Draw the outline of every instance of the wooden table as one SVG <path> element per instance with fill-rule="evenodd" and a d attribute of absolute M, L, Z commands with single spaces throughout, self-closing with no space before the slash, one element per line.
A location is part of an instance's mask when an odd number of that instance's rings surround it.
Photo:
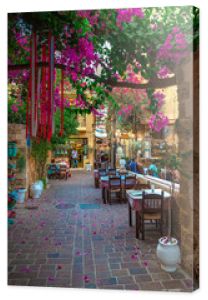
<path fill-rule="evenodd" d="M 129 226 L 132 226 L 132 210 L 136 211 L 135 212 L 136 218 L 136 228 L 138 228 L 139 212 L 142 208 L 142 202 L 141 204 L 142 197 L 142 193 L 144 192 L 147 194 L 156 194 L 160 195 L 162 191 L 161 189 L 153 189 L 155 190 L 150 189 L 146 189 L 144 190 L 128 190 L 126 194 L 127 194 L 128 205 L 129 221 Z M 164 208 L 167 209 L 170 202 L 169 202 L 171 198 L 171 194 L 165 191 L 163 191 L 164 193 Z M 136 238 L 138 238 L 138 230 L 136 230 Z"/>
<path fill-rule="evenodd" d="M 104 204 L 107 204 L 106 197 L 106 190 L 109 186 L 109 176 L 101 176 L 100 179 L 100 183 L 102 194 L 102 199 Z M 125 186 L 125 180 L 126 176 L 129 176 L 127 175 L 117 175 L 121 177 L 121 188 L 124 188 Z"/>

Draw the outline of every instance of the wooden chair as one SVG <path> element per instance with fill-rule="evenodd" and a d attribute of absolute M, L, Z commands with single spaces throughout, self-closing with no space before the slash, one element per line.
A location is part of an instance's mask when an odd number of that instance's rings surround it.
<path fill-rule="evenodd" d="M 63 164 L 60 164 L 59 175 L 59 179 L 66 179 L 66 181 L 68 176 L 67 175 L 67 166 Z"/>
<path fill-rule="evenodd" d="M 137 181 L 134 188 L 136 190 L 150 189 L 151 187 L 150 183 L 141 183 L 138 181 Z"/>
<path fill-rule="evenodd" d="M 124 189 L 123 187 L 124 196 L 124 200 L 126 203 L 127 199 L 126 194 L 126 190 L 131 189 L 135 189 L 136 183 L 137 183 L 136 174 L 135 175 L 131 175 L 125 176 Z"/>
<path fill-rule="evenodd" d="M 121 181 L 121 177 L 119 176 L 110 176 L 109 179 L 109 184 L 107 190 L 107 200 L 111 206 L 112 202 L 112 193 L 116 193 L 118 196 L 119 202 L 123 201 L 122 200 L 122 194 Z"/>
<path fill-rule="evenodd" d="M 113 176 L 116 175 L 116 169 L 114 168 L 109 168 L 107 171 L 107 173 L 109 176 Z"/>
<path fill-rule="evenodd" d="M 155 221 L 157 228 L 157 223 L 159 220 L 160 224 L 160 227 L 161 237 L 163 233 L 163 207 L 164 197 L 164 193 L 162 190 L 161 194 L 156 194 L 152 193 L 150 194 L 143 192 L 141 206 L 141 210 L 137 210 L 136 213 L 136 237 L 139 237 L 139 233 L 141 233 L 143 241 L 145 238 L 145 221 Z"/>
<path fill-rule="evenodd" d="M 48 170 L 48 177 L 51 179 L 57 179 L 57 169 L 56 164 L 50 164 Z"/>

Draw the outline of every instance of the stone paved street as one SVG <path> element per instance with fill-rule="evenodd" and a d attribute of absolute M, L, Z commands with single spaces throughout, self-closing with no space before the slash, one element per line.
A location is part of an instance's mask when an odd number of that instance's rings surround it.
<path fill-rule="evenodd" d="M 161 290 L 192 291 L 192 282 L 188 275 L 180 269 L 176 273 L 170 274 L 162 271 L 156 257 L 155 250 L 159 233 L 151 231 L 147 234 L 145 241 L 135 240 L 135 228 L 128 227 L 128 214 L 127 205 L 114 203 L 110 206 L 102 204 L 100 189 L 95 189 L 92 175 L 83 171 L 72 171 L 72 177 L 67 180 L 52 180 L 50 188 L 43 195 L 38 209 L 17 208 L 15 224 L 10 227 L 8 236 L 9 248 L 8 281 L 9 285 L 48 286 L 63 287 L 144 290 Z"/>

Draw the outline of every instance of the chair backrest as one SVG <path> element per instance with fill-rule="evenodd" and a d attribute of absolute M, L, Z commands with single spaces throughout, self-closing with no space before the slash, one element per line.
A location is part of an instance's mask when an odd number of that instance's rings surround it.
<path fill-rule="evenodd" d="M 116 175 L 116 169 L 113 168 L 109 168 L 107 172 L 109 176 L 110 175 Z"/>
<path fill-rule="evenodd" d="M 49 169 L 52 170 L 56 170 L 56 164 L 50 164 Z"/>
<path fill-rule="evenodd" d="M 151 213 L 162 212 L 163 208 L 164 193 L 162 190 L 161 194 L 151 193 L 145 193 L 145 191 L 143 191 L 142 204 L 142 211 L 146 213 Z"/>
<path fill-rule="evenodd" d="M 140 183 L 138 180 L 135 187 L 136 190 L 150 189 L 151 188 L 150 183 L 147 183 L 143 184 L 145 183 Z"/>
<path fill-rule="evenodd" d="M 107 162 L 101 162 L 101 169 L 106 169 L 107 167 Z"/>
<path fill-rule="evenodd" d="M 114 189 L 122 187 L 121 186 L 121 177 L 119 176 L 110 176 L 109 179 L 109 185 L 110 189 Z"/>
<path fill-rule="evenodd" d="M 63 164 L 60 164 L 60 170 L 63 171 L 67 169 L 67 165 Z"/>
<path fill-rule="evenodd" d="M 127 175 L 129 176 L 125 176 L 125 188 L 134 188 L 136 186 L 137 178 L 136 180 L 136 175 Z"/>
<path fill-rule="evenodd" d="M 106 169 L 100 169 L 98 170 L 99 174 L 99 177 L 104 176 L 108 175 L 107 174 Z"/>

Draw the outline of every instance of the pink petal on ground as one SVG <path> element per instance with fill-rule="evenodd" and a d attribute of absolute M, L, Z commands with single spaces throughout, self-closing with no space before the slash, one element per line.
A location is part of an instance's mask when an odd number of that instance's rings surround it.
<path fill-rule="evenodd" d="M 50 281 L 54 281 L 56 279 L 53 277 L 49 276 L 48 279 Z"/>
<path fill-rule="evenodd" d="M 96 235 L 96 231 L 93 231 L 93 235 Z"/>
<path fill-rule="evenodd" d="M 80 256 L 81 254 L 80 250 L 79 252 L 78 250 L 76 253 L 77 256 Z"/>
<path fill-rule="evenodd" d="M 62 267 L 63 266 L 59 265 L 57 267 L 58 270 L 62 269 Z"/>
<path fill-rule="evenodd" d="M 31 269 L 27 267 L 24 267 L 20 269 L 20 272 L 28 273 L 31 272 Z"/>
<path fill-rule="evenodd" d="M 88 283 L 90 280 L 88 276 L 86 275 L 82 277 L 84 278 L 83 279 L 85 283 Z"/>
<path fill-rule="evenodd" d="M 146 261 L 143 262 L 144 267 L 147 267 L 148 266 L 148 262 Z"/>

